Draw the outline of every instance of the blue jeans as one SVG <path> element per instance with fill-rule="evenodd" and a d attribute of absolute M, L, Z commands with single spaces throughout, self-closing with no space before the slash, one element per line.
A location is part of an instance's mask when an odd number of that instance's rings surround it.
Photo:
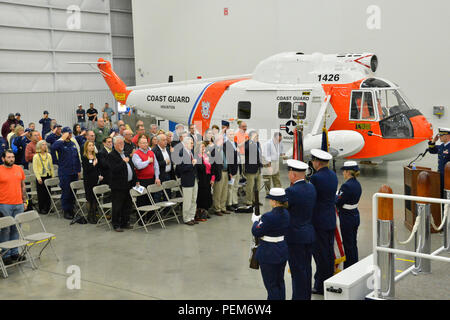
<path fill-rule="evenodd" d="M 13 205 L 4 204 L 0 204 L 0 212 L 5 216 L 10 216 L 14 218 L 18 214 L 24 212 L 24 208 L 23 204 Z M 17 228 L 14 226 L 9 226 L 11 227 L 0 229 L 0 242 L 3 242 L 13 240 L 18 240 L 19 236 Z M 7 252 L 4 257 L 8 257 L 12 255 L 18 255 L 18 249 L 16 248 Z"/>

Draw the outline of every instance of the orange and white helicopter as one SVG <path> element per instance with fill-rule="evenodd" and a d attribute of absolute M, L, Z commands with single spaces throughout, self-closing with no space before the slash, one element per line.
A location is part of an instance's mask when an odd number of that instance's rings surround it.
<path fill-rule="evenodd" d="M 428 140 L 433 136 L 432 126 L 417 109 L 413 109 L 397 85 L 374 75 L 378 65 L 378 57 L 373 53 L 351 54 L 304 54 L 300 52 L 287 52 L 272 56 L 260 62 L 252 74 L 129 87 L 114 73 L 109 62 L 101 58 L 95 63 L 118 102 L 135 107 L 156 116 L 180 123 L 194 123 L 201 134 L 215 123 L 220 126 L 221 120 L 244 120 L 250 128 L 259 130 L 261 140 L 270 139 L 272 131 L 282 131 L 284 141 L 292 149 L 293 130 L 298 123 L 303 126 L 305 156 L 313 148 L 320 148 L 324 123 L 328 130 L 330 149 L 337 157 L 376 162 L 401 160 L 409 158 L 426 149 Z"/>

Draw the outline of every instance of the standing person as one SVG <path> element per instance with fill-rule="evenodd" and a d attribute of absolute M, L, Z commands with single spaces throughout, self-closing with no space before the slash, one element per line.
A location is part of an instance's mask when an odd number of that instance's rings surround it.
<path fill-rule="evenodd" d="M 22 125 L 20 126 L 25 127 L 24 124 L 24 123 L 21 119 L 21 114 L 17 112 L 15 115 L 15 118 L 17 122 L 17 124 Z"/>
<path fill-rule="evenodd" d="M 98 128 L 94 129 L 95 137 L 95 143 L 98 151 L 99 150 L 100 150 L 102 146 L 103 141 L 105 138 L 110 136 L 110 134 L 109 129 L 105 126 L 105 122 L 103 118 L 98 118 L 97 123 L 97 127 Z"/>
<path fill-rule="evenodd" d="M 109 124 L 111 124 L 112 118 L 115 114 L 115 113 L 111 107 L 110 108 L 109 103 L 105 103 L 104 108 L 103 107 L 102 112 L 107 114 L 109 120 Z"/>
<path fill-rule="evenodd" d="M 238 206 L 238 196 L 237 194 L 239 186 L 239 172 L 240 158 L 238 149 L 234 140 L 234 130 L 229 128 L 226 132 L 227 136 L 227 141 L 224 143 L 223 148 L 225 153 L 228 173 L 229 175 L 228 190 L 226 212 L 224 212 L 228 214 L 235 211 Z"/>
<path fill-rule="evenodd" d="M 336 174 L 328 168 L 328 164 L 332 157 L 329 153 L 319 149 L 311 149 L 312 163 L 316 173 L 312 175 L 310 181 L 315 187 L 317 193 L 317 197 L 313 215 L 313 224 L 316 234 L 316 241 L 313 246 L 313 255 L 316 265 L 316 272 L 314 276 L 315 282 L 312 291 L 313 294 L 319 294 L 323 295 L 323 282 L 327 279 L 334 275 L 334 238 L 336 226 L 336 219 L 335 200 L 338 182 Z"/>
<path fill-rule="evenodd" d="M 222 216 L 226 211 L 226 205 L 228 190 L 228 171 L 225 154 L 223 148 L 223 134 L 216 134 L 214 141 L 214 147 L 211 151 L 212 172 L 214 172 L 215 177 L 215 181 L 213 187 L 213 207 L 215 215 Z"/>
<path fill-rule="evenodd" d="M 132 157 L 133 153 L 136 148 L 133 142 L 132 141 L 132 131 L 130 130 L 125 130 L 123 134 L 124 140 L 124 152 L 127 157 Z"/>
<path fill-rule="evenodd" d="M 152 149 L 158 145 L 158 143 L 157 136 L 155 135 L 151 137 L 150 140 L 151 141 L 150 144 L 150 148 Z"/>
<path fill-rule="evenodd" d="M 137 147 L 138 147 L 138 140 L 140 136 L 145 135 L 145 127 L 143 125 L 139 125 L 136 130 L 136 134 L 132 139 L 133 144 Z M 150 140 L 147 142 L 150 143 Z"/>
<path fill-rule="evenodd" d="M 77 111 L 76 109 L 77 123 L 81 126 L 79 127 L 83 127 L 85 126 L 86 118 L 86 112 L 83 108 L 81 104 L 79 104 L 78 107 Z M 75 132 L 74 133 L 75 135 Z"/>
<path fill-rule="evenodd" d="M 206 148 L 206 152 L 210 155 L 210 153 L 214 145 L 214 137 L 213 132 L 211 129 L 207 129 L 204 134 L 203 141 L 207 142 Z"/>
<path fill-rule="evenodd" d="M 346 259 L 344 263 L 344 269 L 347 268 L 358 261 L 357 232 L 360 221 L 359 211 L 357 207 L 362 193 L 362 189 L 360 184 L 356 178 L 359 176 L 359 167 L 355 161 L 346 161 L 341 169 L 343 172 L 344 178 L 346 181 L 340 188 L 336 198 L 336 205 L 339 215 L 340 226 L 343 243 Z"/>
<path fill-rule="evenodd" d="M 193 145 L 193 140 L 189 137 L 185 137 L 182 141 L 183 148 L 179 149 L 178 158 L 181 162 L 176 164 L 176 170 L 178 175 L 180 176 L 183 193 L 183 219 L 184 223 L 190 226 L 199 223 L 195 221 L 196 203 L 198 188 L 195 166 L 197 162 L 197 160 L 192 153 Z"/>
<path fill-rule="evenodd" d="M 52 119 L 50 122 L 50 131 L 47 132 L 43 138 L 43 139 L 47 139 L 48 136 L 53 133 L 53 132 L 57 125 L 56 119 Z"/>
<path fill-rule="evenodd" d="M 221 123 L 221 134 L 223 135 L 224 139 L 224 144 L 227 140 L 227 137 L 226 132 L 230 127 L 230 123 L 228 121 L 224 120 L 222 120 Z"/>
<path fill-rule="evenodd" d="M 194 145 L 193 150 L 194 154 L 197 154 L 201 143 L 202 141 L 202 136 L 196 132 L 196 129 L 194 124 L 191 124 L 189 127 L 189 136 L 193 139 Z"/>
<path fill-rule="evenodd" d="M 28 163 L 32 163 L 34 156 L 37 152 L 37 144 L 39 141 L 39 133 L 36 131 L 31 131 L 31 139 L 30 143 L 28 143 L 25 149 L 25 161 Z"/>
<path fill-rule="evenodd" d="M 15 131 L 16 125 L 17 124 L 13 123 L 10 126 L 10 131 L 7 135 L 6 139 L 8 143 L 9 146 L 11 146 L 11 140 L 14 135 L 15 135 Z"/>
<path fill-rule="evenodd" d="M 159 178 L 159 168 L 158 163 L 153 152 L 149 147 L 148 142 L 148 138 L 145 134 L 138 138 L 138 144 L 139 148 L 135 151 L 132 157 L 132 161 L 135 168 L 136 175 L 140 185 L 146 188 L 150 185 L 155 184 L 161 185 L 161 182 Z M 138 207 L 151 204 L 148 197 L 137 197 L 137 203 Z"/>
<path fill-rule="evenodd" d="M 28 163 L 25 162 L 25 153 L 26 147 L 28 143 L 27 132 L 25 132 L 23 127 L 19 125 L 17 125 L 15 130 L 15 134 L 16 135 L 11 138 L 11 145 L 12 149 L 15 154 L 15 160 L 17 165 L 23 165 L 25 169 L 28 169 Z"/>
<path fill-rule="evenodd" d="M 83 151 L 82 160 L 83 176 L 83 180 L 88 208 L 88 219 L 87 219 L 90 224 L 96 224 L 97 222 L 95 215 L 96 205 L 96 201 L 95 196 L 93 192 L 93 188 L 99 184 L 103 179 L 103 177 L 100 173 L 99 166 L 99 161 L 96 155 L 95 150 L 95 144 L 91 141 L 89 141 L 84 144 Z"/>
<path fill-rule="evenodd" d="M 247 181 L 245 189 L 246 195 L 246 204 L 249 206 L 259 205 L 254 203 L 255 199 L 254 187 L 256 187 L 259 193 L 259 189 L 261 182 L 261 178 L 262 156 L 261 147 L 258 139 L 258 135 L 256 131 L 251 131 L 249 134 L 249 140 L 246 140 L 244 148 L 245 152 L 244 165 Z"/>
<path fill-rule="evenodd" d="M 88 124 L 87 126 L 88 130 L 94 130 L 95 126 L 97 120 L 98 112 L 94 107 L 94 104 L 92 103 L 91 102 L 89 108 L 86 112 L 86 113 L 88 117 Z"/>
<path fill-rule="evenodd" d="M 95 146 L 96 138 L 95 134 L 93 130 L 88 130 L 86 133 L 86 142 L 89 141 L 95 142 L 94 143 Z M 96 155 L 98 152 L 98 150 L 96 146 L 95 149 Z"/>
<path fill-rule="evenodd" d="M 247 126 L 246 122 L 243 121 L 239 123 L 239 128 L 234 137 L 236 144 L 239 150 L 240 159 L 241 161 L 242 166 L 245 162 L 245 143 L 249 138 L 249 137 L 246 131 L 247 131 Z M 241 174 L 244 174 L 243 170 Z"/>
<path fill-rule="evenodd" d="M 73 136 L 75 136 L 75 138 L 80 148 L 80 150 L 83 150 L 84 144 L 86 141 L 86 130 L 83 128 L 78 124 L 74 124 L 73 129 Z M 82 151 L 81 152 L 82 154 Z"/>
<path fill-rule="evenodd" d="M 103 147 L 99 150 L 97 155 L 98 157 L 98 161 L 97 170 L 99 171 L 99 175 L 103 177 L 102 180 L 104 184 L 110 184 L 111 175 L 110 172 L 107 159 L 108 154 L 112 151 L 113 147 L 113 138 L 109 137 L 105 137 L 103 141 Z M 95 153 L 95 149 L 94 147 L 94 151 Z"/>
<path fill-rule="evenodd" d="M 260 237 L 260 241 L 255 256 L 260 266 L 261 273 L 265 287 L 268 293 L 267 300 L 285 300 L 285 291 L 284 272 L 288 256 L 288 247 L 285 238 L 288 232 L 290 218 L 287 209 L 287 199 L 284 188 L 272 188 L 266 198 L 269 200 L 272 210 L 262 215 L 258 216 L 252 215 L 252 234 L 256 237 Z"/>
<path fill-rule="evenodd" d="M 110 184 L 112 203 L 112 223 L 113 227 L 116 232 L 123 232 L 123 229 L 130 229 L 129 220 L 133 205 L 129 190 L 136 185 L 139 185 L 130 158 L 125 156 L 124 151 L 124 139 L 120 135 L 113 138 L 114 149 L 108 155 L 107 159 L 111 174 L 111 180 Z"/>
<path fill-rule="evenodd" d="M 74 142 L 71 140 L 72 136 L 72 130 L 68 127 L 64 127 L 61 132 L 62 134 L 61 138 L 54 142 L 51 148 L 56 151 L 58 155 L 58 175 L 60 182 L 60 186 L 62 190 L 61 197 L 61 203 L 65 219 L 73 219 L 74 217 L 73 209 L 74 203 L 74 197 L 70 187 L 70 183 L 81 178 L 81 165 L 78 150 Z"/>
<path fill-rule="evenodd" d="M 173 147 L 180 142 L 180 136 L 185 130 L 184 125 L 183 125 L 179 123 L 175 127 L 175 131 L 173 135 L 173 143 L 175 143 L 171 146 Z"/>
<path fill-rule="evenodd" d="M 175 179 L 174 172 L 174 168 L 172 164 L 171 154 L 167 147 L 168 147 L 167 142 L 167 138 L 165 134 L 159 134 L 157 137 L 158 144 L 152 150 L 155 156 L 159 169 L 159 178 L 161 183 L 167 181 Z"/>
<path fill-rule="evenodd" d="M 167 145 L 169 148 L 173 148 L 173 138 L 174 136 L 173 132 L 169 131 L 166 132 L 167 141 Z"/>
<path fill-rule="evenodd" d="M 7 139 L 7 135 L 11 132 L 11 125 L 14 124 L 14 128 L 18 123 L 13 113 L 10 113 L 8 116 L 7 120 L 3 123 L 2 128 L 2 137 L 5 139 Z"/>
<path fill-rule="evenodd" d="M 286 189 L 286 194 L 288 198 L 288 209 L 290 216 L 290 224 L 288 234 L 286 239 L 289 251 L 289 267 L 291 271 L 292 285 L 292 300 L 311 300 L 311 294 L 312 270 L 311 264 L 313 245 L 315 238 L 315 231 L 312 223 L 313 213 L 317 195 L 314 185 L 306 182 L 305 176 L 308 165 L 301 161 L 290 159 L 287 160 L 288 170 L 288 176 L 291 183 L 290 187 Z"/>
<path fill-rule="evenodd" d="M 429 144 L 429 149 L 428 149 L 431 154 L 438 154 L 438 170 L 440 174 L 441 185 L 441 198 L 445 198 L 444 191 L 444 180 L 445 166 L 448 161 L 450 161 L 450 129 L 446 128 L 439 128 L 438 133 Z M 438 139 L 441 141 L 441 145 L 436 146 L 436 143 Z"/>
<path fill-rule="evenodd" d="M 0 212 L 2 216 L 10 216 L 14 218 L 18 214 L 24 212 L 27 208 L 27 197 L 25 183 L 25 175 L 22 168 L 14 164 L 15 160 L 14 154 L 11 150 L 7 150 L 1 155 L 3 163 L 0 167 Z M 4 242 L 19 239 L 19 234 L 17 228 L 14 226 L 0 230 L 0 242 Z M 6 266 L 15 262 L 19 259 L 19 253 L 17 248 L 13 248 L 4 254 L 3 259 Z"/>
<path fill-rule="evenodd" d="M 39 120 L 39 123 L 42 124 L 42 138 L 45 139 L 45 135 L 49 132 L 51 131 L 50 124 L 52 120 L 53 119 L 49 118 L 49 113 L 48 111 L 44 111 L 43 113 L 43 117 Z"/>
<path fill-rule="evenodd" d="M 285 156 L 284 147 L 282 143 L 282 136 L 280 132 L 275 132 L 273 138 L 266 142 L 264 146 L 263 154 L 264 164 L 263 163 L 264 168 L 262 171 L 264 181 L 267 193 L 270 189 L 272 183 L 274 187 L 281 187 L 279 172 L 280 156 L 283 157 Z"/>
<path fill-rule="evenodd" d="M 62 126 L 58 124 L 56 124 L 55 129 L 54 127 L 53 132 L 50 133 L 45 140 L 49 144 L 51 152 L 53 163 L 54 164 L 58 165 L 59 157 L 59 155 L 57 155 L 56 151 L 53 147 L 53 145 L 56 141 L 62 137 L 62 131 L 61 133 L 62 127 Z"/>
<path fill-rule="evenodd" d="M 158 135 L 158 126 L 156 124 L 152 124 L 150 125 L 149 138 L 151 139 L 156 136 Z"/>
<path fill-rule="evenodd" d="M 4 151 L 8 149 L 9 149 L 9 147 L 8 143 L 4 138 L 0 136 L 0 155 L 3 154 Z M 0 156 L 0 165 L 4 163 L 3 162 Z"/>
<path fill-rule="evenodd" d="M 33 171 L 36 178 L 36 188 L 38 200 L 39 212 L 41 214 L 48 214 L 51 206 L 51 200 L 49 195 L 45 186 L 45 180 L 52 178 L 55 176 L 53 163 L 51 155 L 48 151 L 47 144 L 45 140 L 40 140 L 36 145 L 36 153 L 33 157 L 32 166 L 33 164 Z"/>
<path fill-rule="evenodd" d="M 195 219 L 197 221 L 205 221 L 209 217 L 208 210 L 211 208 L 213 200 L 212 199 L 211 189 L 214 185 L 216 177 L 212 170 L 212 166 L 210 162 L 210 159 L 206 152 L 206 148 L 208 144 L 206 141 L 203 141 L 200 146 L 200 151 L 198 156 L 199 162 L 195 166 L 197 176 L 198 180 L 198 186 L 197 199 L 196 201 L 197 207 Z"/>

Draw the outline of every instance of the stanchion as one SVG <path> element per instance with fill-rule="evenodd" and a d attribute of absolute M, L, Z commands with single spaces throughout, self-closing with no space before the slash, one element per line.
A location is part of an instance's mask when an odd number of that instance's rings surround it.
<path fill-rule="evenodd" d="M 415 244 L 416 252 L 420 253 L 429 254 L 431 253 L 431 249 L 430 210 L 430 204 L 421 201 L 416 203 L 417 213 L 416 217 L 420 217 L 421 222 L 418 231 L 415 236 Z M 423 170 L 418 176 L 417 183 L 417 196 L 424 197 L 431 197 L 431 179 L 429 173 Z M 424 274 L 431 273 L 431 260 L 418 257 L 415 257 L 415 264 L 412 273 L 416 275 L 423 273 Z"/>
<path fill-rule="evenodd" d="M 447 162 L 444 173 L 444 194 L 446 195 L 446 199 L 450 199 L 450 162 Z M 449 217 L 448 215 L 443 228 L 444 236 L 444 250 L 448 252 L 450 252 L 450 228 Z"/>
<path fill-rule="evenodd" d="M 377 225 L 378 241 L 377 245 L 380 247 L 389 248 L 393 248 L 394 244 L 393 206 L 393 199 L 379 198 L 378 201 L 378 216 Z M 380 292 L 381 298 L 388 299 L 394 299 L 395 295 L 395 278 L 394 257 L 394 253 L 383 252 L 377 251 L 377 262 L 380 269 Z M 379 189 L 379 193 L 393 193 L 391 187 L 384 185 Z"/>

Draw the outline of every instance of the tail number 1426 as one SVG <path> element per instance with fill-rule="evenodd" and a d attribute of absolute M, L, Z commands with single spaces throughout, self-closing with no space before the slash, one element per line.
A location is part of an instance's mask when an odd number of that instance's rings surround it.
<path fill-rule="evenodd" d="M 338 74 L 319 74 L 318 77 L 318 81 L 339 81 L 340 77 L 340 75 Z"/>

